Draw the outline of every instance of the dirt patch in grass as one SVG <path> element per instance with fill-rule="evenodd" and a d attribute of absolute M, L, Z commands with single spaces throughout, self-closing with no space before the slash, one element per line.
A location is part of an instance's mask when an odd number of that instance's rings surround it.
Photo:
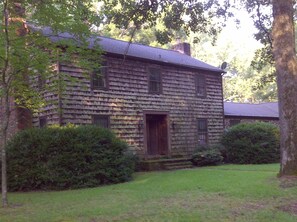
<path fill-rule="evenodd" d="M 17 203 L 13 203 L 15 204 L 10 204 L 10 207 L 13 208 L 18 208 L 23 206 L 23 204 Z"/>
<path fill-rule="evenodd" d="M 280 178 L 280 187 L 283 188 L 289 188 L 297 186 L 297 176 L 284 176 Z"/>
<path fill-rule="evenodd" d="M 295 203 L 290 203 L 290 204 L 278 207 L 278 209 L 291 214 L 297 215 L 297 202 L 293 202 Z"/>
<path fill-rule="evenodd" d="M 257 202 L 248 202 L 246 203 L 239 203 L 233 206 L 231 212 L 231 214 L 235 217 L 239 217 L 249 212 L 256 211 L 258 211 L 264 208 L 265 208 L 266 204 L 265 203 Z"/>

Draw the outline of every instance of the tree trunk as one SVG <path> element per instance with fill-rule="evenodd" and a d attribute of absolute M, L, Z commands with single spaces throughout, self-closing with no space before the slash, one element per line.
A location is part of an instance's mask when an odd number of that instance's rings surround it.
<path fill-rule="evenodd" d="M 4 1 L 3 9 L 4 15 L 3 22 L 4 20 L 4 25 L 5 41 L 4 43 L 5 49 L 4 66 L 2 70 L 1 77 L 1 82 L 0 87 L 2 88 L 3 94 L 1 98 L 1 104 L 0 104 L 3 108 L 2 112 L 2 120 L 0 126 L 0 136 L 1 142 L 0 140 L 1 160 L 1 175 L 2 183 L 1 181 L 2 199 L 2 207 L 8 207 L 7 188 L 7 181 L 6 152 L 5 148 L 7 141 L 7 136 L 9 120 L 10 112 L 10 103 L 9 99 L 7 82 L 9 70 L 9 60 L 10 46 L 10 42 L 8 32 L 9 17 L 8 8 L 8 1 Z"/>
<path fill-rule="evenodd" d="M 293 4 L 294 0 L 273 0 L 273 19 L 274 17 L 272 34 L 273 42 L 273 53 L 276 65 L 277 79 L 279 103 L 280 125 L 281 136 L 280 140 L 281 152 L 281 163 L 280 176 L 289 175 L 297 175 L 297 62 L 295 46 L 295 34 L 293 18 L 294 13 Z"/>
<path fill-rule="evenodd" d="M 5 53 L 4 58 L 4 65 L 1 71 L 0 80 L 0 86 L 3 93 L 0 99 L 0 105 L 3 107 L 0 126 L 0 140 L 1 162 L 1 175 L 2 183 L 1 181 L 2 199 L 2 203 L 3 207 L 8 207 L 7 188 L 7 175 L 6 154 L 6 150 L 5 148 L 7 143 L 8 137 L 9 120 L 11 112 L 11 103 L 10 99 L 11 97 L 11 93 L 9 89 L 11 85 L 11 81 L 10 80 L 13 76 L 13 74 L 10 63 L 11 63 L 10 59 L 10 51 L 12 46 L 11 41 L 9 34 L 12 30 L 9 30 L 9 26 L 12 24 L 16 25 L 15 30 L 17 36 L 22 36 L 26 35 L 27 31 L 26 27 L 24 25 L 24 21 L 22 18 L 24 15 L 25 10 L 22 6 L 22 4 L 14 2 L 10 9 L 8 0 L 4 0 L 3 3 L 3 16 L 4 28 L 3 26 L 4 34 L 4 49 Z"/>
<path fill-rule="evenodd" d="M 5 147 L 7 142 L 7 135 L 9 122 L 10 112 L 10 102 L 7 94 L 5 93 L 3 100 L 2 100 L 0 105 L 4 107 L 2 119 L 3 119 L 1 126 L 0 132 L 0 136 L 1 142 L 0 141 L 1 157 L 1 180 L 2 200 L 2 204 L 3 208 L 8 206 L 7 187 L 7 170 L 6 155 L 6 151 Z"/>

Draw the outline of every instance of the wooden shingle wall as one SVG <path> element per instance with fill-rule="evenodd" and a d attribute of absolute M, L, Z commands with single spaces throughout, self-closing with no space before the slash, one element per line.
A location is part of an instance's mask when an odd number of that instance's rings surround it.
<path fill-rule="evenodd" d="M 220 74 L 215 73 L 211 73 L 167 65 L 159 65 L 148 62 L 129 59 L 124 60 L 116 57 L 107 56 L 108 76 L 108 90 L 91 90 L 90 84 L 90 80 L 86 75 L 82 74 L 82 70 L 70 65 L 60 65 L 60 71 L 65 72 L 79 80 L 73 83 L 69 83 L 68 89 L 63 93 L 62 100 L 62 123 L 87 124 L 92 124 L 92 115 L 101 114 L 110 116 L 110 127 L 118 136 L 126 141 L 130 145 L 131 149 L 137 152 L 141 156 L 145 156 L 146 152 L 144 148 L 144 111 L 165 111 L 169 113 L 169 120 L 171 143 L 170 151 L 172 156 L 191 154 L 197 146 L 197 118 L 208 118 L 208 139 L 210 144 L 214 144 L 218 142 L 223 131 L 224 124 L 223 111 L 222 78 Z M 148 93 L 148 79 L 147 70 L 149 66 L 160 67 L 162 75 L 162 94 L 158 95 Z M 195 83 L 195 75 L 202 75 L 203 73 L 206 77 L 207 89 L 207 94 L 206 98 L 200 98 L 196 96 Z M 50 123 L 55 123 L 58 115 L 53 107 L 45 109 L 41 115 L 47 115 Z"/>

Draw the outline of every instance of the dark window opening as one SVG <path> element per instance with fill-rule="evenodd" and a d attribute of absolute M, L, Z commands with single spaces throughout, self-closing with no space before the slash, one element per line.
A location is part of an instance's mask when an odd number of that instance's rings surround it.
<path fill-rule="evenodd" d="M 161 86 L 161 74 L 160 69 L 156 68 L 149 68 L 148 73 L 149 71 L 149 93 L 154 94 L 161 94 L 162 89 Z"/>
<path fill-rule="evenodd" d="M 107 115 L 93 115 L 92 120 L 94 125 L 101 126 L 99 127 L 105 128 L 109 128 L 109 116 Z"/>
<path fill-rule="evenodd" d="M 42 128 L 43 128 L 47 126 L 47 118 L 45 117 L 39 117 L 39 127 Z"/>
<path fill-rule="evenodd" d="M 201 145 L 207 145 L 208 143 L 208 132 L 207 119 L 198 119 L 198 144 Z"/>
<path fill-rule="evenodd" d="M 238 119 L 233 119 L 231 120 L 230 121 L 230 126 L 233 126 L 239 124 L 241 121 Z"/>
<path fill-rule="evenodd" d="M 44 89 L 46 84 L 46 80 L 43 76 L 39 75 L 38 78 L 37 82 L 38 86 L 38 88 L 39 90 L 43 90 Z"/>
<path fill-rule="evenodd" d="M 197 96 L 204 97 L 206 96 L 206 80 L 204 75 L 197 75 L 196 78 L 196 92 Z"/>
<path fill-rule="evenodd" d="M 107 73 L 107 64 L 105 63 L 103 63 L 101 67 L 95 69 L 93 72 L 91 76 L 91 87 L 92 89 L 107 90 L 108 85 L 107 82 L 108 78 Z"/>

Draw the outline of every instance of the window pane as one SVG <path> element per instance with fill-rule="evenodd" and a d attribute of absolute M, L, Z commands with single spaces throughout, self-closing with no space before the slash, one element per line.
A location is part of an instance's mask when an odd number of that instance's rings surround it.
<path fill-rule="evenodd" d="M 201 132 L 206 132 L 207 130 L 207 126 L 206 119 L 199 119 L 198 122 L 198 131 Z"/>
<path fill-rule="evenodd" d="M 38 89 L 41 90 L 45 88 L 46 82 L 46 81 L 44 77 L 39 75 L 38 78 Z"/>
<path fill-rule="evenodd" d="M 198 133 L 198 144 L 201 145 L 207 145 L 207 133 Z"/>
<path fill-rule="evenodd" d="M 102 64 L 102 67 L 99 68 L 94 70 L 92 74 L 91 84 L 93 89 L 106 89 L 107 87 L 107 71 L 106 64 Z"/>
<path fill-rule="evenodd" d="M 198 144 L 201 145 L 207 145 L 208 141 L 208 134 L 207 123 L 207 119 L 198 119 Z"/>
<path fill-rule="evenodd" d="M 40 117 L 39 120 L 39 127 L 42 128 L 46 127 L 47 123 L 47 121 L 46 117 Z"/>
<path fill-rule="evenodd" d="M 157 82 L 155 83 L 161 82 L 159 80 L 159 76 L 158 75 L 160 74 L 156 73 L 151 73 L 150 76 L 150 82 Z"/>
<path fill-rule="evenodd" d="M 236 125 L 240 123 L 240 120 L 232 119 L 234 120 L 230 120 L 230 126 L 232 126 Z"/>
<path fill-rule="evenodd" d="M 161 74 L 159 69 L 154 68 L 150 68 L 149 71 L 149 92 L 152 93 L 161 93 Z"/>
<path fill-rule="evenodd" d="M 198 96 L 205 96 L 206 94 L 206 85 L 205 76 L 197 75 L 196 78 L 196 92 Z"/>
<path fill-rule="evenodd" d="M 96 125 L 97 125 L 104 128 L 109 128 L 109 116 L 107 115 L 94 115 L 93 118 L 93 124 Z"/>

